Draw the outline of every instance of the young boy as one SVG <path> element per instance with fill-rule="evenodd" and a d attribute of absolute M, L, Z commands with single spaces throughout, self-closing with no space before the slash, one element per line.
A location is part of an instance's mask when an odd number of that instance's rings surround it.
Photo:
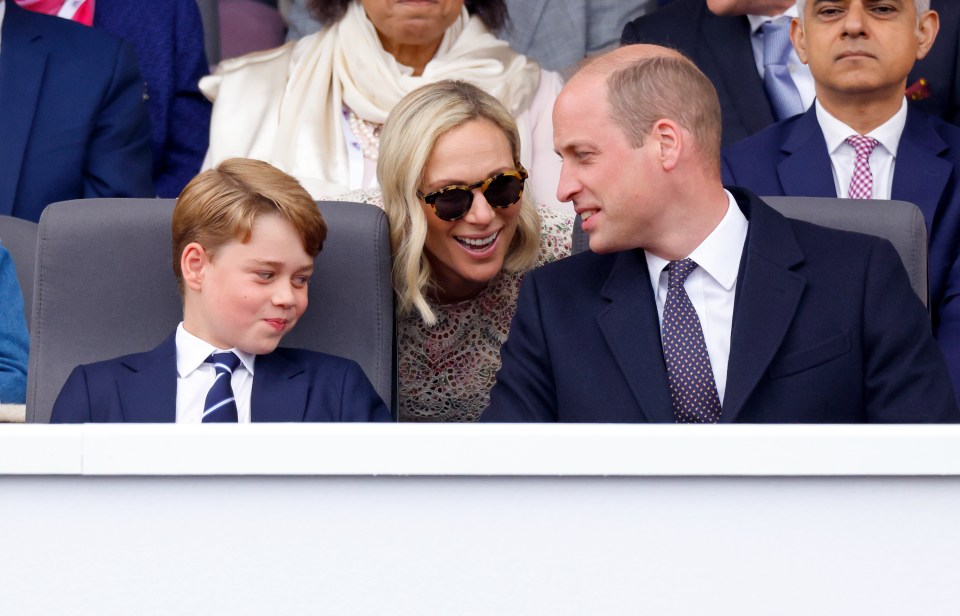
<path fill-rule="evenodd" d="M 181 193 L 173 213 L 173 266 L 183 297 L 184 317 L 174 334 L 154 350 L 75 368 L 62 389 L 52 411 L 51 423 L 114 422 L 180 422 L 391 421 L 390 414 L 357 364 L 349 360 L 307 350 L 276 348 L 284 334 L 291 330 L 308 305 L 307 286 L 327 228 L 311 197 L 295 179 L 263 162 L 232 158 L 194 178 Z"/>

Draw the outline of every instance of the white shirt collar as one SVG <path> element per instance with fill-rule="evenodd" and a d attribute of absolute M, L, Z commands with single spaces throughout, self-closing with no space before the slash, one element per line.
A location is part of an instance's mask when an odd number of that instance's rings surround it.
<path fill-rule="evenodd" d="M 177 367 L 179 378 L 185 378 L 203 364 L 212 352 L 233 351 L 240 359 L 242 364 L 250 374 L 254 374 L 255 355 L 241 351 L 235 348 L 231 349 L 219 349 L 185 330 L 182 321 L 178 326 L 176 331 Z"/>
<path fill-rule="evenodd" d="M 697 263 L 701 269 L 727 291 L 732 290 L 736 283 L 743 249 L 747 234 L 748 222 L 731 193 L 725 190 L 728 201 L 728 209 L 718 225 L 688 257 Z M 658 287 L 660 275 L 669 262 L 645 250 L 645 255 L 653 289 Z"/>
<path fill-rule="evenodd" d="M 833 154 L 844 144 L 849 136 L 858 134 L 858 132 L 830 114 L 817 100 L 815 106 L 818 122 L 821 128 L 829 153 Z M 889 120 L 866 135 L 873 138 L 894 157 L 896 156 L 900 139 L 904 130 L 907 116 L 907 104 L 905 96 L 900 108 Z"/>
<path fill-rule="evenodd" d="M 756 33 L 764 23 L 774 20 L 784 15 L 793 18 L 795 18 L 799 16 L 796 4 L 795 4 L 780 15 L 769 16 L 747 15 L 747 18 L 750 24 L 751 30 L 751 34 L 756 34 Z"/>

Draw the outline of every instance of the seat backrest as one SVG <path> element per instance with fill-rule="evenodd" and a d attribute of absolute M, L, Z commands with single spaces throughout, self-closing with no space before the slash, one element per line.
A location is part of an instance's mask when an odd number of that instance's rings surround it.
<path fill-rule="evenodd" d="M 0 219 L 0 242 L 11 255 L 16 271 L 24 302 L 24 311 L 26 323 L 29 331 L 31 325 L 31 319 L 33 299 L 34 275 L 36 263 L 38 224 L 34 222 L 14 217 L 2 215 Z"/>
<path fill-rule="evenodd" d="M 765 202 L 787 217 L 837 229 L 858 232 L 884 238 L 891 242 L 901 258 L 910 280 L 912 287 L 926 306 L 928 300 L 927 231 L 923 215 L 917 206 L 909 202 L 884 200 L 854 200 L 834 198 L 794 197 L 761 197 Z M 576 216 L 572 244 L 573 255 L 590 248 L 588 239 L 581 226 L 581 218 Z"/>
<path fill-rule="evenodd" d="M 916 205 L 904 201 L 882 200 L 857 200 L 833 198 L 793 197 L 760 197 L 769 205 L 787 217 L 837 229 L 862 233 L 879 237 L 889 240 L 901 258 L 913 288 L 925 305 L 928 301 L 928 245 L 926 224 L 922 213 Z"/>
<path fill-rule="evenodd" d="M 152 349 L 170 335 L 182 317 L 182 306 L 172 268 L 170 225 L 174 201 L 155 199 L 91 199 L 57 203 L 46 207 L 40 220 L 34 318 L 27 392 L 27 422 L 48 423 L 53 403 L 68 375 L 76 365 Z M 281 345 L 321 351 L 357 360 L 387 405 L 393 403 L 394 331 L 393 295 L 390 275 L 391 259 L 387 218 L 378 207 L 362 204 L 329 202 L 317 204 L 329 226 L 328 238 L 316 260 L 314 276 L 309 287 L 309 308 Z"/>

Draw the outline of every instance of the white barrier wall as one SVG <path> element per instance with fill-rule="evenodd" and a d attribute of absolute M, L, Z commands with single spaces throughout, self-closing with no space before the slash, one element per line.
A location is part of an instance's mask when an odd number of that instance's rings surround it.
<path fill-rule="evenodd" d="M 410 425 L 54 426 L 0 426 L 0 614 L 778 614 L 960 614 L 960 426 L 416 426 Z"/>

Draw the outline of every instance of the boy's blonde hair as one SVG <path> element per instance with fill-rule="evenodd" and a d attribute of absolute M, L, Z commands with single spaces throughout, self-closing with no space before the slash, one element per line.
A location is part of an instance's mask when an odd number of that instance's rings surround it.
<path fill-rule="evenodd" d="M 378 160 L 377 174 L 382 193 L 385 211 L 389 220 L 394 261 L 393 276 L 399 312 L 408 313 L 416 309 L 428 325 L 433 325 L 437 320 L 425 297 L 435 285 L 430 265 L 424 251 L 428 225 L 425 213 L 417 192 L 421 187 L 427 162 L 438 139 L 447 132 L 472 120 L 485 119 L 491 121 L 502 130 L 508 141 L 515 163 L 520 162 L 520 138 L 514 119 L 498 100 L 467 82 L 446 80 L 421 87 L 405 96 L 390 112 L 382 132 Z M 535 264 L 539 252 L 541 220 L 527 189 L 517 207 L 521 208 L 517 228 L 505 258 L 503 268 L 510 272 L 527 270 Z"/>
<path fill-rule="evenodd" d="M 174 209 L 172 223 L 173 270 L 183 293 L 183 278 L 181 268 L 181 257 L 187 245 L 194 242 L 200 244 L 211 258 L 217 249 L 233 240 L 249 241 L 256 217 L 266 214 L 277 215 L 290 223 L 300 235 L 305 252 L 314 258 L 320 251 L 327 232 L 327 227 L 313 199 L 296 179 L 265 162 L 251 159 L 233 158 L 222 161 L 216 168 L 202 172 L 189 182 L 180 194 Z"/>

